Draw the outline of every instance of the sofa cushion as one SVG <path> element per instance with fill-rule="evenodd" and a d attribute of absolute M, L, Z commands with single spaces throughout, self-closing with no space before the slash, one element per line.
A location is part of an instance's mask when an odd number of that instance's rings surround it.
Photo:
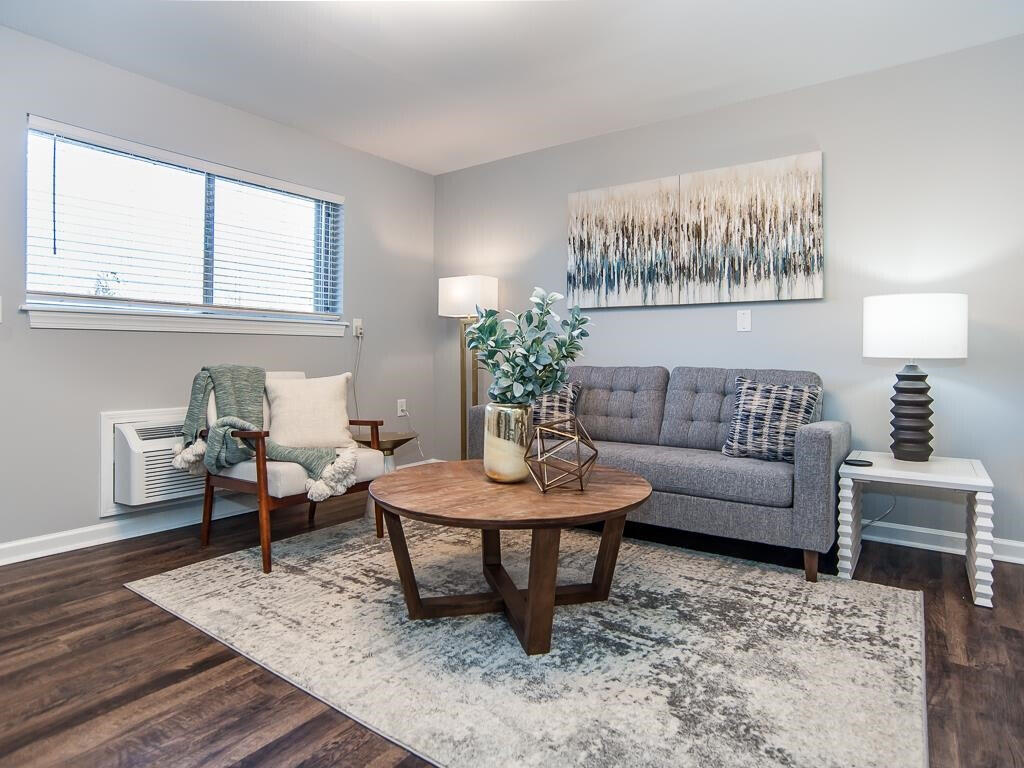
<path fill-rule="evenodd" d="M 736 369 L 685 367 L 674 368 L 667 388 L 663 421 L 660 431 L 661 445 L 719 451 L 724 446 L 734 411 L 736 378 L 740 376 L 767 384 L 801 386 L 821 385 L 821 378 L 813 372 L 769 369 Z M 812 421 L 820 420 L 821 398 L 819 398 Z"/>
<path fill-rule="evenodd" d="M 281 498 L 306 492 L 307 473 L 301 465 L 293 462 L 268 461 L 268 492 L 272 497 Z M 381 451 L 360 447 L 356 449 L 355 482 L 362 482 L 372 480 L 384 473 L 384 457 Z M 256 481 L 256 461 L 248 460 L 222 470 L 219 475 L 254 482 Z"/>
<path fill-rule="evenodd" d="M 783 508 L 792 507 L 793 497 L 794 467 L 789 463 L 763 461 L 755 459 L 727 457 L 716 451 L 653 445 L 639 445 L 597 440 L 598 463 L 639 474 L 650 482 L 654 490 L 706 498 Z"/>
<path fill-rule="evenodd" d="M 668 370 L 661 367 L 614 367 L 574 366 L 569 369 L 569 381 L 579 381 L 583 386 L 577 408 L 577 416 L 593 439 L 632 443 L 658 444 L 663 415 L 666 390 L 669 378 Z"/>

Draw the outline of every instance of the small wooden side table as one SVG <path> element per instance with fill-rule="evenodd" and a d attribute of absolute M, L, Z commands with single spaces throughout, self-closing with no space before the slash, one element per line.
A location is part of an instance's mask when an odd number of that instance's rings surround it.
<path fill-rule="evenodd" d="M 395 471 L 395 466 L 394 454 L 397 449 L 408 442 L 419 437 L 417 432 L 379 432 L 379 449 L 384 455 L 384 472 L 389 473 Z M 365 447 L 371 447 L 371 440 L 369 435 L 354 435 L 353 438 L 356 442 Z"/>
<path fill-rule="evenodd" d="M 933 457 L 928 462 L 911 462 L 898 460 L 888 453 L 865 451 L 853 451 L 848 458 L 873 461 L 871 467 L 856 467 L 844 463 L 840 466 L 839 515 L 838 540 L 840 577 L 852 579 L 861 549 L 861 491 L 864 484 L 873 482 L 931 487 L 961 491 L 967 494 L 967 535 L 966 566 L 974 603 L 981 606 L 992 608 L 993 586 L 993 484 L 981 462 L 973 459 Z"/>

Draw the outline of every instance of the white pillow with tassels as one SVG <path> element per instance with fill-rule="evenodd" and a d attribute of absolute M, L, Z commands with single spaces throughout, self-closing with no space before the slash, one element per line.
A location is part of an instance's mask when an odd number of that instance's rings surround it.
<path fill-rule="evenodd" d="M 301 448 L 337 448 L 351 445 L 353 441 L 349 428 L 349 418 L 347 412 L 347 393 L 352 374 L 347 373 L 337 376 L 302 379 L 267 379 L 265 387 L 270 407 L 270 439 L 282 446 Z"/>

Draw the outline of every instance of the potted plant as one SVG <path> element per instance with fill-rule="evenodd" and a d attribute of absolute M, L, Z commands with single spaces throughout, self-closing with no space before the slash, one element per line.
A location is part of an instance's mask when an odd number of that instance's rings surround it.
<path fill-rule="evenodd" d="M 586 329 L 589 319 L 576 306 L 569 310 L 569 317 L 563 320 L 552 309 L 552 305 L 565 297 L 555 292 L 548 293 L 538 286 L 530 298 L 532 308 L 521 313 L 507 312 L 510 317 L 500 318 L 498 310 L 477 308 L 478 319 L 466 332 L 467 347 L 475 352 L 480 365 L 490 373 L 493 379 L 488 391 L 490 402 L 486 405 L 484 447 L 484 469 L 489 477 L 500 482 L 517 482 L 527 478 L 528 470 L 524 457 L 531 426 L 532 403 L 543 395 L 561 390 L 567 380 L 566 364 L 582 356 L 582 339 L 589 335 Z"/>

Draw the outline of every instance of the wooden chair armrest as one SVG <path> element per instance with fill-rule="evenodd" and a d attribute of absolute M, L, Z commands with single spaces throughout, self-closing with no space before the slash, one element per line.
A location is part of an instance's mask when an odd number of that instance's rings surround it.
<path fill-rule="evenodd" d="M 231 432 L 231 436 L 243 439 L 256 439 L 269 437 L 269 431 L 249 431 L 235 430 Z M 205 439 L 208 437 L 208 429 L 204 429 L 199 432 L 199 437 Z"/>
<path fill-rule="evenodd" d="M 384 425 L 384 420 L 364 419 L 350 419 L 350 425 L 357 426 L 366 426 L 370 427 L 371 444 L 370 447 L 375 450 L 379 450 L 379 428 Z"/>

